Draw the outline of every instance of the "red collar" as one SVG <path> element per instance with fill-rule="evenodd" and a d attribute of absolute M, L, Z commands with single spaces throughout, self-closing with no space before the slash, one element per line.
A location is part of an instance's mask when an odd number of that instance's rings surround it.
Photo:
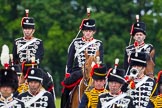
<path fill-rule="evenodd" d="M 95 38 L 91 37 L 90 39 L 86 39 L 83 35 L 82 40 L 88 42 L 89 42 L 93 40 Z"/>
<path fill-rule="evenodd" d="M 139 44 L 139 47 L 141 47 L 145 45 L 144 41 L 143 43 Z"/>
<path fill-rule="evenodd" d="M 32 36 L 28 38 L 24 37 L 25 40 L 29 40 L 33 39 L 33 36 Z"/>
<path fill-rule="evenodd" d="M 145 45 L 144 41 L 143 43 L 139 44 L 138 47 L 141 47 Z M 135 43 L 134 46 L 136 46 Z"/>
<path fill-rule="evenodd" d="M 103 91 L 105 89 L 103 88 L 104 89 L 99 89 L 95 88 L 95 90 L 99 91 Z"/>

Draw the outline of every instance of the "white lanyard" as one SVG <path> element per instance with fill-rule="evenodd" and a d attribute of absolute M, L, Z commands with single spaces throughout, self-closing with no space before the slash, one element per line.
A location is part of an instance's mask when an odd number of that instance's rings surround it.
<path fill-rule="evenodd" d="M 92 41 L 85 45 L 81 48 L 80 48 L 78 52 L 75 53 L 75 59 L 77 55 L 90 45 L 96 42 L 98 40 L 94 39 Z"/>
<path fill-rule="evenodd" d="M 37 38 L 35 38 L 33 39 L 22 46 L 16 51 L 18 52 L 22 50 L 27 46 L 31 44 L 37 40 Z"/>

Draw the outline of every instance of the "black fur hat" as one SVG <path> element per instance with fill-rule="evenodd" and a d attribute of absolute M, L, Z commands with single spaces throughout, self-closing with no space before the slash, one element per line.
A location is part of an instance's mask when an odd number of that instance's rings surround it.
<path fill-rule="evenodd" d="M 107 72 L 106 74 L 107 70 L 106 65 L 102 64 L 100 66 L 93 69 L 92 79 L 93 78 L 95 80 L 101 80 L 106 78 Z"/>
<path fill-rule="evenodd" d="M 108 78 L 108 82 L 115 81 L 120 83 L 123 84 L 125 83 L 125 79 L 124 78 L 125 74 L 125 70 L 123 69 L 118 69 L 120 68 L 115 69 L 115 73 L 114 71 L 114 67 L 113 70 L 111 67 L 111 69 L 107 78 Z"/>
<path fill-rule="evenodd" d="M 137 32 L 141 32 L 145 34 L 146 36 L 146 26 L 144 22 L 136 22 L 134 25 L 132 35 L 134 36 Z"/>
<path fill-rule="evenodd" d="M 22 23 L 21 21 L 22 25 L 22 28 L 25 29 L 34 29 L 35 27 L 34 18 L 30 17 L 25 17 L 23 18 L 22 19 Z"/>
<path fill-rule="evenodd" d="M 15 91 L 18 87 L 18 78 L 16 72 L 11 69 L 0 69 L 0 87 L 4 86 L 8 86 L 13 88 Z"/>
<path fill-rule="evenodd" d="M 147 66 L 146 62 L 147 58 L 147 54 L 142 52 L 133 52 L 135 53 L 131 53 L 130 60 L 130 65 L 133 66 L 142 66 L 146 67 Z"/>
<path fill-rule="evenodd" d="M 94 19 L 86 19 L 83 21 L 82 30 L 91 30 L 95 31 L 96 30 L 95 21 Z"/>
<path fill-rule="evenodd" d="M 43 83 L 43 74 L 41 69 L 39 68 L 29 68 L 29 69 L 26 75 L 27 75 L 27 80 L 28 82 L 33 81 L 37 81 L 41 83 Z M 26 77 L 26 76 L 25 75 L 25 77 Z"/>

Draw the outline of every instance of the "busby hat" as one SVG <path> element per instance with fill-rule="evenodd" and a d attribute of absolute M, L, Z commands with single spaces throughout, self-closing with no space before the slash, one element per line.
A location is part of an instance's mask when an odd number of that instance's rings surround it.
<path fill-rule="evenodd" d="M 18 87 L 18 78 L 16 72 L 11 69 L 0 69 L 0 87 L 7 86 L 12 87 L 15 91 Z"/>
<path fill-rule="evenodd" d="M 26 17 L 22 18 L 22 28 L 25 29 L 34 29 L 35 27 L 34 18 L 30 17 Z"/>
<path fill-rule="evenodd" d="M 130 61 L 130 65 L 133 66 L 142 66 L 146 67 L 147 66 L 146 62 L 147 58 L 147 54 L 142 52 L 133 52 L 132 54 L 131 52 Z"/>
<path fill-rule="evenodd" d="M 39 68 L 30 68 L 27 73 L 27 80 L 28 82 L 33 81 L 39 81 L 37 82 L 43 83 L 43 74 L 41 69 Z"/>
<path fill-rule="evenodd" d="M 144 22 L 136 22 L 133 27 L 132 36 L 134 36 L 137 32 L 141 32 L 145 34 L 146 36 L 146 26 Z"/>
<path fill-rule="evenodd" d="M 15 64 L 11 66 L 8 67 L 11 69 L 16 72 L 19 77 L 22 73 L 22 68 L 19 64 Z"/>
<path fill-rule="evenodd" d="M 84 19 L 83 21 L 82 30 L 91 30 L 95 31 L 96 30 L 95 21 L 94 19 Z"/>
<path fill-rule="evenodd" d="M 102 64 L 98 67 L 95 67 L 91 70 L 93 70 L 92 78 L 95 80 L 99 80 L 102 79 L 100 80 L 104 79 L 105 79 L 105 78 L 107 74 L 107 72 L 106 74 L 107 70 L 106 65 Z"/>
<path fill-rule="evenodd" d="M 125 83 L 125 79 L 124 78 L 125 74 L 125 70 L 123 69 L 116 68 L 117 69 L 114 68 L 110 68 L 109 73 L 107 79 L 108 77 L 108 82 L 115 81 L 120 83 L 123 84 Z M 115 73 L 114 70 L 115 69 Z"/>

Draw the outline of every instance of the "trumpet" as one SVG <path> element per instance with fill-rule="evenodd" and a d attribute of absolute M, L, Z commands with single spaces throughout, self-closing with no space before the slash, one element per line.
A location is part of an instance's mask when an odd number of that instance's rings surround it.
<path fill-rule="evenodd" d="M 130 72 L 130 76 L 134 78 L 136 78 L 139 72 L 139 70 L 135 68 L 131 68 Z"/>

